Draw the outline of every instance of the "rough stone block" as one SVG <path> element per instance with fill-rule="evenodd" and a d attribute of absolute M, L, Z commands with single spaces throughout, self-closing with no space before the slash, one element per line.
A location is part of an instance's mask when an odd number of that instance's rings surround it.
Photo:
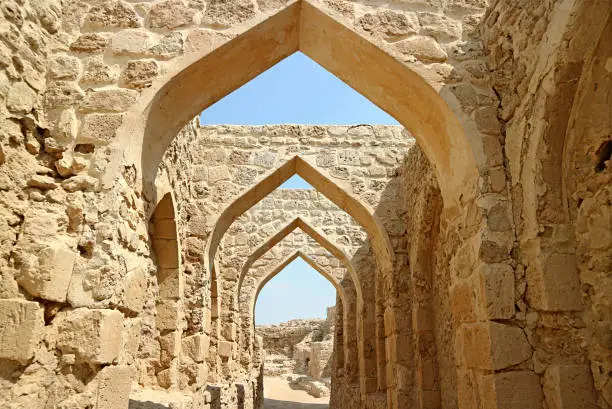
<path fill-rule="evenodd" d="M 129 61 L 125 69 L 122 73 L 120 79 L 122 86 L 127 87 L 125 88 L 140 89 L 150 87 L 154 78 L 159 74 L 159 65 L 153 60 L 137 60 L 133 61 Z"/>
<path fill-rule="evenodd" d="M 163 301 L 165 302 L 158 303 L 156 308 L 157 314 L 156 320 L 157 328 L 161 331 L 175 330 L 179 328 L 181 317 L 180 310 L 178 302 L 172 301 Z"/>
<path fill-rule="evenodd" d="M 544 376 L 544 391 L 547 405 L 549 409 L 571 409 L 575 408 L 586 409 L 594 409 L 598 408 L 597 399 L 589 366 L 585 365 L 560 365 L 556 364 L 549 367 Z"/>
<path fill-rule="evenodd" d="M 112 142 L 115 137 L 117 129 L 121 126 L 124 120 L 124 114 L 90 114 L 84 117 L 82 126 L 77 141 L 81 143 L 107 144 Z"/>
<path fill-rule="evenodd" d="M 182 341 L 182 352 L 196 362 L 203 362 L 207 355 L 209 347 L 210 341 L 209 336 L 205 334 L 196 334 L 191 336 L 185 337 Z"/>
<path fill-rule="evenodd" d="M 42 335 L 44 324 L 44 311 L 38 303 L 19 299 L 2 299 L 0 302 L 0 358 L 17 361 L 21 363 L 25 363 L 34 355 L 34 350 Z"/>
<path fill-rule="evenodd" d="M 522 329 L 508 325 L 501 324 L 494 322 L 486 322 L 488 323 L 464 324 L 462 328 L 463 342 L 463 350 L 465 362 L 468 367 L 492 370 L 499 370 L 523 362 L 532 356 L 532 350 Z"/>
<path fill-rule="evenodd" d="M 515 304 L 514 299 L 515 295 L 514 286 L 515 280 L 513 268 L 506 264 L 484 264 L 480 270 L 480 279 L 481 289 L 486 307 L 487 319 L 508 319 L 513 317 L 515 312 Z"/>
<path fill-rule="evenodd" d="M 17 278 L 18 283 L 32 296 L 39 297 L 48 300 L 60 302 L 65 302 L 73 270 L 76 257 L 76 253 L 64 245 L 60 242 L 44 248 L 30 258 L 32 262 L 22 267 Z"/>
<path fill-rule="evenodd" d="M 540 256 L 540 267 L 535 271 L 527 271 L 528 289 L 528 297 L 531 303 L 538 308 L 548 311 L 577 311 L 583 308 L 582 302 L 578 269 L 575 255 L 554 253 L 550 254 L 545 253 Z"/>
<path fill-rule="evenodd" d="M 118 55 L 143 55 L 151 47 L 156 43 L 151 33 L 145 31 L 131 30 L 124 30 L 119 32 L 112 37 L 110 43 L 110 48 L 112 52 Z"/>
<path fill-rule="evenodd" d="M 97 376 L 98 380 L 98 387 L 96 403 L 96 409 L 112 409 L 127 408 L 129 403 L 129 398 L 131 390 L 131 385 L 133 373 L 132 369 L 127 366 L 107 366 L 102 369 Z"/>
<path fill-rule="evenodd" d="M 456 284 L 451 288 L 450 293 L 451 309 L 454 321 L 457 323 L 464 322 L 472 322 L 476 321 L 476 316 L 474 304 L 475 300 L 472 289 L 472 287 L 468 282 L 462 281 Z"/>
<path fill-rule="evenodd" d="M 233 349 L 233 343 L 228 341 L 219 341 L 218 348 L 218 352 L 219 356 L 226 359 L 232 357 Z"/>
<path fill-rule="evenodd" d="M 144 306 L 146 300 L 147 284 L 147 279 L 142 269 L 138 268 L 136 270 L 129 272 L 125 280 L 125 284 L 122 302 L 123 307 L 136 314 L 141 312 Z"/>
<path fill-rule="evenodd" d="M 80 110 L 89 112 L 98 111 L 121 112 L 128 110 L 131 105 L 135 102 L 138 96 L 138 92 L 134 90 L 124 89 L 101 89 L 103 90 L 91 91 L 93 90 L 88 91 L 79 108 Z"/>
<path fill-rule="evenodd" d="M 111 363 L 118 357 L 121 344 L 121 335 L 123 327 L 123 317 L 121 313 L 115 310 L 79 308 L 71 311 L 60 312 L 56 317 L 53 324 L 57 330 L 57 345 L 62 352 L 75 354 L 80 360 L 97 364 Z"/>
<path fill-rule="evenodd" d="M 174 299 L 175 300 L 179 299 L 184 290 L 184 281 L 181 274 L 179 272 L 178 268 L 162 268 L 157 272 L 159 295 L 160 299 L 170 300 Z"/>
<path fill-rule="evenodd" d="M 530 371 L 514 371 L 494 374 L 485 376 L 482 383 L 483 387 L 481 400 L 484 404 L 484 409 L 541 409 L 543 396 L 538 375 Z"/>
<path fill-rule="evenodd" d="M 222 328 L 222 336 L 226 339 L 230 341 L 236 341 L 237 331 L 237 327 L 235 323 L 226 323 Z"/>

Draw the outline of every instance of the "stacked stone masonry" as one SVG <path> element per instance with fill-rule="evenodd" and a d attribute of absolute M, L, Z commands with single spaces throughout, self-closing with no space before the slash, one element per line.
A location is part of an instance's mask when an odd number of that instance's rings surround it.
<path fill-rule="evenodd" d="M 338 289 L 331 399 L 332 408 L 556 409 L 612 407 L 612 226 L 611 183 L 612 1 L 436 0 L 375 1 L 317 0 L 99 0 L 4 0 L 0 8 L 0 408 L 253 408 L 262 406 L 261 339 L 254 335 L 252 306 L 260 288 L 290 256 L 307 257 Z M 199 126 L 192 117 L 296 50 L 304 53 L 395 117 L 403 126 Z M 319 192 L 284 192 L 275 189 L 296 172 Z"/>

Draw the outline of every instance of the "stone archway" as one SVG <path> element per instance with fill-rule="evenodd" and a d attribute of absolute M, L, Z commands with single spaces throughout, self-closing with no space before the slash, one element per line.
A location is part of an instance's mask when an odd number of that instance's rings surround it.
<path fill-rule="evenodd" d="M 344 329 L 343 333 L 346 338 L 343 361 L 346 365 L 347 378 L 353 380 L 358 374 L 363 378 L 367 373 L 366 363 L 362 358 L 365 341 L 364 340 L 366 335 L 372 342 L 375 335 L 372 328 L 364 328 L 362 319 L 364 304 L 358 283 L 353 282 L 355 274 L 353 263 L 349 260 L 342 250 L 332 243 L 322 234 L 301 219 L 296 218 L 253 252 L 243 267 L 239 281 L 238 293 L 239 307 L 242 317 L 246 311 L 254 311 L 255 301 L 262 287 L 288 264 L 299 256 L 328 279 L 334 281 L 334 286 L 340 296 L 342 303 Z M 247 294 L 246 305 L 243 295 L 243 284 L 246 277 L 251 271 L 253 265 L 275 247 L 280 245 L 286 237 L 299 230 L 339 261 L 340 265 L 347 271 L 348 275 L 336 276 L 320 270 L 326 270 L 302 249 L 295 251 L 263 276 L 255 287 L 251 286 L 251 292 Z M 370 367 L 374 362 L 368 361 Z"/>

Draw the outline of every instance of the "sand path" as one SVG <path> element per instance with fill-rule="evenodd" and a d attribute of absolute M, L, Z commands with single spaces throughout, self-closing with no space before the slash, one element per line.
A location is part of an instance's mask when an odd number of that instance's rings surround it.
<path fill-rule="evenodd" d="M 281 378 L 269 377 L 264 377 L 264 409 L 328 409 L 329 398 L 314 398 L 304 391 L 291 389 L 287 381 Z"/>

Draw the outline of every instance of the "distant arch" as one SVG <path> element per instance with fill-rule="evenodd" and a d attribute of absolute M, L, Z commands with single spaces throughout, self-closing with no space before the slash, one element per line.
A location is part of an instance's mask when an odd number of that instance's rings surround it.
<path fill-rule="evenodd" d="M 254 186 L 236 198 L 219 216 L 210 235 L 206 250 L 206 256 L 213 283 L 216 283 L 216 253 L 222 238 L 233 222 L 245 212 L 273 191 L 296 173 L 335 204 L 355 219 L 367 232 L 379 266 L 384 271 L 389 271 L 393 268 L 394 252 L 386 231 L 381 222 L 370 207 L 354 197 L 321 173 L 313 166 L 299 156 L 295 156 L 275 170 Z M 314 238 L 320 234 L 315 234 Z"/>
<path fill-rule="evenodd" d="M 242 267 L 238 281 L 238 292 L 240 293 L 242 284 L 244 279 L 254 262 L 271 249 L 282 240 L 297 229 L 301 230 L 336 257 L 347 269 L 355 286 L 358 299 L 361 303 L 362 295 L 361 288 L 359 284 L 359 279 L 352 263 L 344 252 L 331 242 L 322 234 L 301 218 L 298 217 L 289 223 L 251 253 Z"/>

